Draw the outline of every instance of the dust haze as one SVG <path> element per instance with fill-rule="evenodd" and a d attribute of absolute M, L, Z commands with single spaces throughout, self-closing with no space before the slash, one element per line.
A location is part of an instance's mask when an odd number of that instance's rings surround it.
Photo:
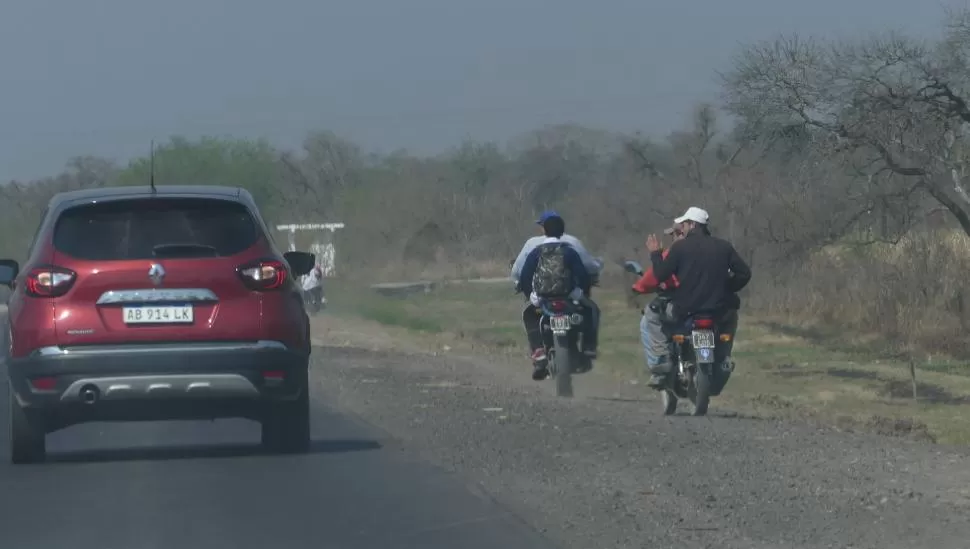
<path fill-rule="evenodd" d="M 384 545 L 503 527 L 488 521 L 511 511 L 563 547 L 642 547 L 646 537 L 659 546 L 778 547 L 965 547 L 970 530 L 967 449 L 944 445 L 967 442 L 970 297 L 963 281 L 970 267 L 970 9 L 960 3 L 877 0 L 647 2 L 360 0 L 353 2 L 210 0 L 56 2 L 8 2 L 0 19 L 0 258 L 24 259 L 46 205 L 57 191 L 148 183 L 148 143 L 154 138 L 156 182 L 240 186 L 252 193 L 269 224 L 338 222 L 332 301 L 313 321 L 314 435 L 355 441 L 378 437 L 369 453 L 329 451 L 288 461 L 169 459 L 148 446 L 168 445 L 174 431 L 203 446 L 226 439 L 187 426 L 78 431 L 74 441 L 99 448 L 146 442 L 138 463 L 86 463 L 84 475 L 30 474 L 0 466 L 9 497 L 7 537 L 63 534 L 104 543 L 103 517 L 125 515 L 126 526 L 111 535 L 258 545 L 267 534 L 248 502 L 255 497 L 277 502 L 279 528 L 316 545 L 372 529 L 374 503 L 408 512 L 384 521 L 372 541 Z M 714 234 L 731 240 L 755 273 L 742 295 L 740 368 L 720 400 L 726 407 L 705 418 L 661 417 L 655 396 L 636 383 L 642 364 L 636 308 L 625 309 L 620 259 L 645 259 L 643 242 L 692 204 L 709 210 Z M 608 263 L 596 295 L 605 313 L 596 375 L 583 376 L 579 397 L 566 401 L 530 378 L 518 301 L 505 285 L 452 285 L 409 299 L 390 299 L 362 286 L 366 283 L 508 276 L 509 261 L 536 230 L 535 214 L 550 207 L 562 212 L 567 230 Z M 459 494 L 508 506 L 473 520 L 453 522 L 443 484 L 392 466 L 409 453 L 453 474 Z M 53 513 L 97 534 L 77 536 L 37 522 Z M 812 334 L 833 334 L 871 346 L 853 355 Z M 45 495 L 93 493 L 113 495 L 95 507 Z M 185 527 L 185 508 L 191 511 L 209 538 Z M 423 530 L 410 519 L 424 515 L 437 527 Z M 431 485 L 433 497 L 409 487 Z"/>

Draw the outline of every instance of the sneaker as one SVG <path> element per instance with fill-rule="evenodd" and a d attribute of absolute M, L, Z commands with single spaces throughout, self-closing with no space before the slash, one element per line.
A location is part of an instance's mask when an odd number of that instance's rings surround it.
<path fill-rule="evenodd" d="M 542 381 L 546 379 L 551 375 L 546 365 L 537 365 L 534 365 L 534 371 L 533 369 L 532 379 L 536 381 Z"/>
<path fill-rule="evenodd" d="M 533 369 L 532 380 L 541 381 L 549 377 L 550 373 L 548 369 L 548 359 L 544 349 L 540 348 L 535 350 L 532 354 L 532 359 L 534 370 Z"/>
<path fill-rule="evenodd" d="M 586 349 L 582 352 L 586 357 L 590 359 L 594 359 L 598 357 L 597 350 L 595 349 Z"/>
<path fill-rule="evenodd" d="M 665 388 L 666 382 L 666 376 L 658 374 L 652 374 L 647 384 L 650 387 L 656 389 L 661 389 Z"/>

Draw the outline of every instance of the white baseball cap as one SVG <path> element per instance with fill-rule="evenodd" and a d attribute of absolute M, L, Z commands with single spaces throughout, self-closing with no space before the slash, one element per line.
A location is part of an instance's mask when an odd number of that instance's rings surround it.
<path fill-rule="evenodd" d="M 707 211 L 693 206 L 688 208 L 684 214 L 673 221 L 676 223 L 683 223 L 687 221 L 692 221 L 701 224 L 708 224 L 709 216 Z"/>

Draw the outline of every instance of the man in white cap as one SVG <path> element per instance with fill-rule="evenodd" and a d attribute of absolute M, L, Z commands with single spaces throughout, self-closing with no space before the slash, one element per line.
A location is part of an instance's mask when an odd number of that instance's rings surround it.
<path fill-rule="evenodd" d="M 737 310 L 737 292 L 744 288 L 750 280 L 752 271 L 729 242 L 712 236 L 708 227 L 709 217 L 706 211 L 697 207 L 691 207 L 682 215 L 674 220 L 684 237 L 671 245 L 667 254 L 663 255 L 658 237 L 654 234 L 649 235 L 646 244 L 656 280 L 663 281 L 675 276 L 678 284 L 665 311 L 645 328 L 648 367 L 651 372 L 650 386 L 659 389 L 665 385 L 665 378 L 671 371 L 666 335 L 662 329 L 660 316 L 672 322 L 684 322 L 691 315 L 701 312 L 723 313 Z"/>

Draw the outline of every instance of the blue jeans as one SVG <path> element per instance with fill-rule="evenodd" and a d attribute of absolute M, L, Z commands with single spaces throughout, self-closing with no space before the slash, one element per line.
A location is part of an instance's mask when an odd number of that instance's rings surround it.
<path fill-rule="evenodd" d="M 664 317 L 668 318 L 672 311 L 672 305 L 668 304 L 663 314 L 652 311 L 648 305 L 644 309 L 640 324 L 641 341 L 644 349 L 647 368 L 651 374 L 664 374 L 669 373 L 671 368 L 670 359 L 670 350 L 668 336 L 663 332 Z"/>

